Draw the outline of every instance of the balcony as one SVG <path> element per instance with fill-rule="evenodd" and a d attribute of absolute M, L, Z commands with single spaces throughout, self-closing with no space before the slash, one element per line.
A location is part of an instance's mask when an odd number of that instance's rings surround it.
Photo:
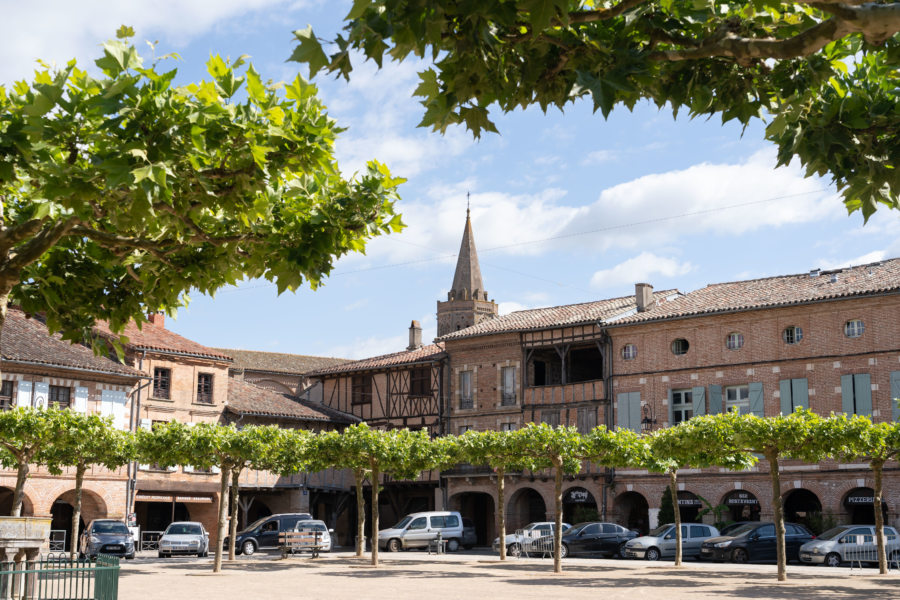
<path fill-rule="evenodd" d="M 459 405 L 459 409 L 463 410 L 468 409 L 472 409 L 474 406 L 473 397 L 464 398 L 464 397 L 460 399 Z"/>
<path fill-rule="evenodd" d="M 584 381 L 562 385 L 550 385 L 529 387 L 525 389 L 524 400 L 526 405 L 548 405 L 569 404 L 587 402 L 597 402 L 605 399 L 604 380 L 599 379 L 588 381 Z"/>
<path fill-rule="evenodd" d="M 509 392 L 505 391 L 501 393 L 501 406 L 515 406 L 517 403 L 517 398 L 515 392 Z"/>

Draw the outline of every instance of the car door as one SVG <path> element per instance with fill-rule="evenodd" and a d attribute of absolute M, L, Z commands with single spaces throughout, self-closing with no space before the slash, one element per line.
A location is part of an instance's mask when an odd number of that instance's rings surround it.
<path fill-rule="evenodd" d="M 776 538 L 774 525 L 769 524 L 759 527 L 755 531 L 748 535 L 747 547 L 750 560 L 755 561 L 777 561 Z"/>
<path fill-rule="evenodd" d="M 621 536 L 617 525 L 609 523 L 603 523 L 601 526 L 601 532 L 596 551 L 606 554 L 615 554 L 618 550 Z"/>
<path fill-rule="evenodd" d="M 869 527 L 855 527 L 843 533 L 839 539 L 838 544 L 843 561 L 861 560 L 865 557 L 866 547 L 865 541 L 869 539 L 874 539 L 873 528 Z"/>
<path fill-rule="evenodd" d="M 427 546 L 428 542 L 434 535 L 429 531 L 430 525 L 426 516 L 421 516 L 412 520 L 409 524 L 406 531 L 403 535 L 403 543 L 404 547 L 409 548 L 423 547 Z"/>
<path fill-rule="evenodd" d="M 688 541 L 683 548 L 683 557 L 695 557 L 699 556 L 702 541 L 709 537 L 709 528 L 702 525 L 691 525 L 688 527 L 689 531 L 689 537 L 685 539 Z"/>
<path fill-rule="evenodd" d="M 584 526 L 577 535 L 570 538 L 569 549 L 571 553 L 581 553 L 579 554 L 598 552 L 600 547 L 602 530 L 600 524 L 595 523 Z"/>
<path fill-rule="evenodd" d="M 273 548 L 278 547 L 279 523 L 279 517 L 273 517 L 261 525 L 257 539 L 260 548 Z"/>
<path fill-rule="evenodd" d="M 667 557 L 674 556 L 677 541 L 676 536 L 676 530 L 673 525 L 663 536 L 659 543 L 661 555 Z M 684 539 L 687 534 L 687 526 L 682 524 L 682 538 Z"/>

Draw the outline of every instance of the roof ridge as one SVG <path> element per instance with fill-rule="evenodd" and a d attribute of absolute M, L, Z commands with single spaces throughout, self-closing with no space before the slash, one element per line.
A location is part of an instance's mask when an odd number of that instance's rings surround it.
<path fill-rule="evenodd" d="M 821 275 L 844 272 L 869 267 L 882 265 L 889 262 L 900 261 L 900 257 L 892 257 L 873 262 L 856 265 L 850 265 L 846 267 L 838 267 L 830 269 L 824 269 L 818 268 L 799 273 L 775 275 L 746 279 L 739 279 L 730 281 L 707 284 L 706 288 L 758 281 L 762 281 L 778 279 L 786 279 L 796 277 L 808 277 L 812 271 L 816 271 Z"/>

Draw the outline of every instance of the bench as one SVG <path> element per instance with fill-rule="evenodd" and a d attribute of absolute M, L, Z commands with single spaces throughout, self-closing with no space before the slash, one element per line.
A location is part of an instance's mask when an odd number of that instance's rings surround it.
<path fill-rule="evenodd" d="M 300 530 L 285 532 L 279 534 L 279 542 L 282 558 L 307 551 L 311 552 L 312 558 L 318 558 L 319 554 L 323 547 L 321 532 L 308 529 L 300 529 Z"/>

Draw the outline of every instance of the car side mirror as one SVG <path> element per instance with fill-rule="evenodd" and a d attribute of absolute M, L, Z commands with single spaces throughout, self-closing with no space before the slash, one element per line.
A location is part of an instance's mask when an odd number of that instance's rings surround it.
<path fill-rule="evenodd" d="M 838 543 L 843 544 L 848 543 L 848 541 L 849 541 L 847 537 L 843 537 L 838 540 Z"/>
<path fill-rule="evenodd" d="M 666 534 L 663 539 L 665 540 L 669 540 L 673 539 L 674 536 L 671 534 Z"/>
<path fill-rule="evenodd" d="M 328 531 L 331 535 L 332 534 L 334 533 L 334 529 L 328 529 Z"/>
<path fill-rule="evenodd" d="M 747 538 L 751 541 L 755 541 L 759 539 L 759 534 L 752 534 Z"/>

